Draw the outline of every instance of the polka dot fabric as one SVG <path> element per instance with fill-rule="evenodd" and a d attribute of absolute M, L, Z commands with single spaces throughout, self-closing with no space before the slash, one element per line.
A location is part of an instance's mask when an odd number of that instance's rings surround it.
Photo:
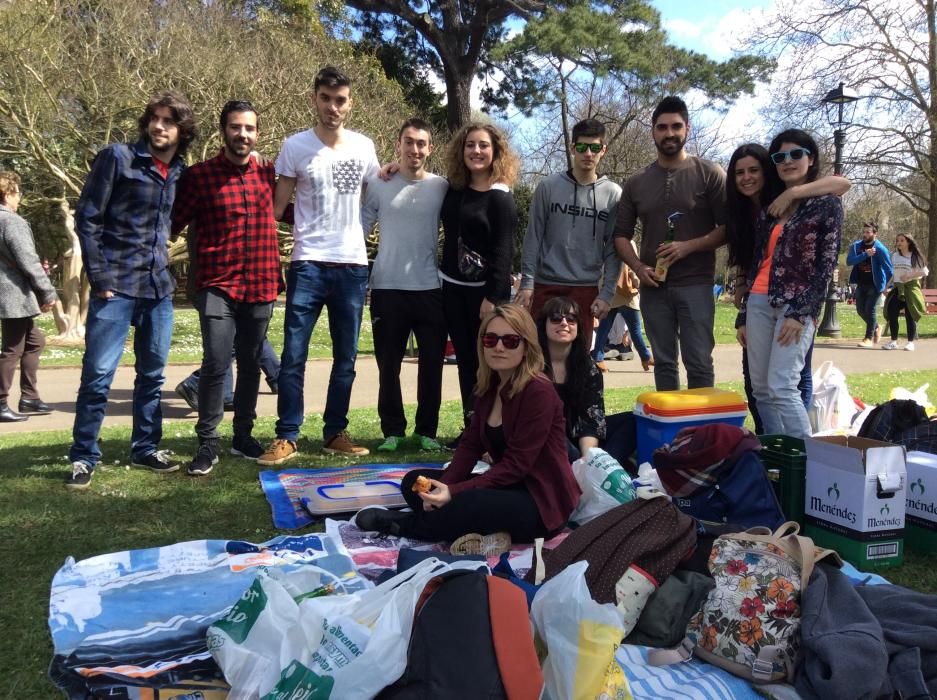
<path fill-rule="evenodd" d="M 616 603 L 615 586 L 631 565 L 639 567 L 659 585 L 696 546 L 696 529 L 694 520 L 682 512 L 667 499 L 656 498 L 648 500 L 638 499 L 613 509 L 575 530 L 554 550 L 545 557 L 546 578 L 550 579 L 572 563 L 584 560 L 589 562 L 585 580 L 593 597 L 598 603 Z"/>

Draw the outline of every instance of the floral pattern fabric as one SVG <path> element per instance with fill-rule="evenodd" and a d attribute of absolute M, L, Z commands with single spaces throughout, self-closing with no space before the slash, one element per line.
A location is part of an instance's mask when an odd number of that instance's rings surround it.
<path fill-rule="evenodd" d="M 772 543 L 745 539 L 736 535 L 737 539 L 719 538 L 714 545 L 708 564 L 716 584 L 699 613 L 691 620 L 687 633 L 688 638 L 700 648 L 716 656 L 750 669 L 764 647 L 779 647 L 790 663 L 796 658 L 800 642 L 800 623 L 801 565 L 780 547 Z M 782 662 L 775 661 L 772 675 L 784 676 L 788 672 Z"/>
<path fill-rule="evenodd" d="M 771 263 L 768 288 L 769 304 L 775 308 L 788 307 L 784 315 L 806 325 L 807 319 L 818 319 L 831 277 L 836 266 L 841 243 L 843 210 L 840 198 L 831 194 L 805 200 L 785 224 L 777 241 Z M 747 278 L 754 281 L 765 254 L 775 220 L 764 211 L 758 217 L 753 259 Z M 746 325 L 747 293 L 736 321 L 736 328 Z"/>

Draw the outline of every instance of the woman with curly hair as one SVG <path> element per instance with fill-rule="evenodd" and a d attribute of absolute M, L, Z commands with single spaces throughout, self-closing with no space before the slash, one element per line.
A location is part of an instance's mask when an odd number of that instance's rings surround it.
<path fill-rule="evenodd" d="M 444 237 L 440 274 L 448 333 L 455 348 L 465 424 L 469 424 L 478 362 L 475 347 L 480 321 L 499 304 L 510 300 L 512 247 L 517 221 L 517 212 L 510 188 L 518 176 L 519 162 L 500 130 L 489 124 L 469 124 L 460 129 L 450 140 L 447 157 L 447 173 L 450 187 L 441 209 Z"/>
<path fill-rule="evenodd" d="M 359 529 L 429 541 L 452 541 L 468 534 L 484 536 L 506 532 L 514 542 L 532 542 L 535 538 L 549 536 L 561 530 L 577 504 L 581 493 L 567 459 L 563 406 L 549 379 L 543 373 L 544 361 L 533 320 L 525 309 L 515 303 L 496 306 L 481 322 L 476 346 L 479 359 L 473 416 L 448 467 L 441 474 L 434 470 L 413 470 L 402 479 L 401 490 L 413 513 L 400 513 L 376 507 L 364 508 L 354 518 Z M 490 468 L 480 475 L 472 472 L 479 460 L 490 462 Z"/>
<path fill-rule="evenodd" d="M 808 348 L 812 345 L 817 320 L 839 253 L 843 215 L 842 204 L 837 196 L 825 195 L 796 199 L 796 189 L 816 181 L 820 170 L 820 157 L 816 143 L 810 135 L 800 129 L 788 129 L 774 138 L 769 149 L 774 171 L 789 193 L 788 203 L 779 214 L 772 206 L 758 215 L 755 242 L 746 278 L 749 290 L 743 299 L 736 323 L 738 340 L 747 349 L 752 386 L 765 431 L 770 434 L 782 434 L 804 438 L 812 433 L 807 413 L 797 387 Z"/>

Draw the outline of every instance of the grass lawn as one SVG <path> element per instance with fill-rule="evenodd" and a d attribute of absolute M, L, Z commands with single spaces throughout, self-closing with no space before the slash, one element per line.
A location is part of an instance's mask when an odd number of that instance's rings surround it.
<path fill-rule="evenodd" d="M 0 597 L 0 628 L 8 630 L 0 639 L 0 659 L 4 659 L 0 697 L 22 700 L 57 697 L 45 674 L 52 653 L 47 624 L 49 590 L 52 577 L 68 555 L 80 560 L 101 553 L 149 547 L 202 538 L 241 539 L 259 542 L 280 534 L 273 528 L 270 511 L 257 481 L 257 465 L 237 458 L 224 458 L 209 478 L 193 479 L 181 474 L 162 476 L 128 467 L 129 428 L 116 427 L 103 430 L 103 458 L 89 491 L 68 494 L 61 483 L 68 469 L 66 454 L 71 437 L 66 431 L 20 434 L 3 436 L 0 463 L 0 521 L 6 534 L 2 546 L 6 563 Z M 937 371 L 858 375 L 848 378 L 853 392 L 870 402 L 882 402 L 895 384 L 913 388 L 927 381 L 937 389 Z M 937 594 L 937 556 L 906 555 L 904 567 L 883 572 L 893 582 Z M 381 437 L 375 409 L 352 410 L 350 432 L 373 448 Z M 186 457 L 193 447 L 190 423 L 167 423 L 162 446 Z M 303 438 L 300 442 L 302 456 L 290 462 L 289 467 L 337 466 L 343 460 L 319 455 L 320 440 Z M 366 460 L 374 462 L 445 461 L 446 454 L 424 454 L 410 447 L 390 458 L 373 454 Z M 440 436 L 453 436 L 459 431 L 460 411 L 457 402 L 446 402 L 441 416 Z M 640 388 L 607 391 L 607 403 L 610 413 L 630 409 Z M 264 441 L 273 435 L 273 417 L 260 419 L 255 434 Z M 307 435 L 321 435 L 321 415 L 309 415 L 303 431 Z M 731 383 L 719 386 L 741 391 L 740 385 Z M 222 426 L 230 438 L 230 420 Z M 413 407 L 408 405 L 408 415 L 412 425 Z"/>
<path fill-rule="evenodd" d="M 197 311 L 188 306 L 177 306 L 175 314 L 175 325 L 169 361 L 173 363 L 196 363 L 201 361 L 201 341 Z M 717 303 L 714 330 L 717 344 L 735 343 L 735 326 L 736 310 L 730 302 Z M 43 352 L 42 363 L 46 366 L 80 366 L 83 347 L 56 346 L 50 343 Z M 322 316 L 316 325 L 310 344 L 309 358 L 331 358 L 331 345 L 328 331 L 327 312 L 323 310 Z M 861 339 L 866 328 L 852 305 L 838 304 L 838 317 L 843 337 Z M 282 350 L 283 336 L 284 306 L 275 307 L 268 336 L 278 355 Z M 359 354 L 374 354 L 369 309 L 365 308 L 359 343 Z M 928 315 L 923 318 L 918 326 L 920 338 L 937 337 L 937 315 Z M 55 329 L 51 314 L 39 316 L 38 323 L 47 337 L 54 335 Z M 128 339 L 128 351 L 124 353 L 121 362 L 126 365 L 133 365 L 132 343 Z M 905 331 L 902 321 L 901 328 L 902 335 Z"/>

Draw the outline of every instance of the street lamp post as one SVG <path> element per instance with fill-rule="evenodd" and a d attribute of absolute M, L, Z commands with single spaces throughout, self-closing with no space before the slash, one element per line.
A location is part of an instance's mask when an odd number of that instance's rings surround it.
<path fill-rule="evenodd" d="M 852 123 L 852 117 L 856 102 L 859 98 L 857 93 L 840 82 L 837 88 L 829 91 L 821 101 L 825 106 L 828 123 L 834 128 L 834 174 L 842 176 L 842 154 L 845 137 L 845 127 Z M 823 316 L 818 332 L 819 336 L 824 337 L 839 338 L 842 333 L 838 322 L 836 306 L 838 302 L 836 287 L 839 275 L 837 266 L 830 281 L 826 298 Z"/>

